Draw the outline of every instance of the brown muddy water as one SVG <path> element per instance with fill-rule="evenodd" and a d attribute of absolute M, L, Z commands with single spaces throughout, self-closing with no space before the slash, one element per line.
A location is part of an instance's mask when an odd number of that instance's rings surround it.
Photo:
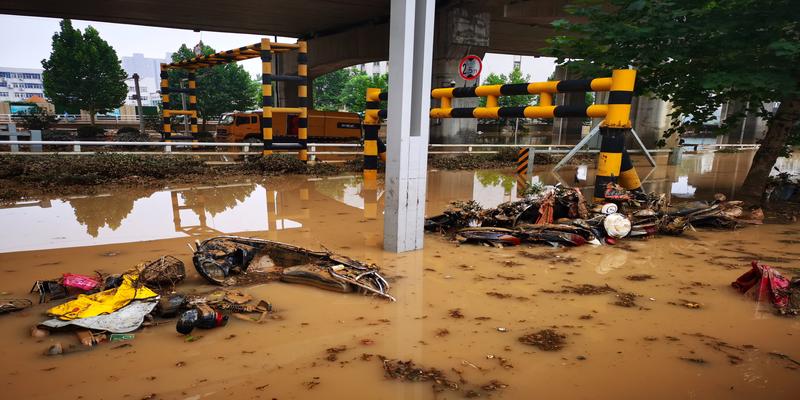
<path fill-rule="evenodd" d="M 3 297 L 24 297 L 34 280 L 54 278 L 63 273 L 121 272 L 142 261 L 168 254 L 180 257 L 191 271 L 185 287 L 205 286 L 191 267 L 189 242 L 223 233 L 273 239 L 315 249 L 323 246 L 351 257 L 377 263 L 391 279 L 396 303 L 278 282 L 244 288 L 245 292 L 272 302 L 281 318 L 258 324 L 232 318 L 226 327 L 195 332 L 201 340 L 186 343 L 170 323 L 138 331 L 128 347 L 105 343 L 85 352 L 53 357 L 40 355 L 51 343 L 77 344 L 75 336 L 64 332 L 41 339 L 29 338 L 29 328 L 43 319 L 44 305 L 0 317 L 0 386 L 3 398 L 50 399 L 207 399 L 216 398 L 338 399 L 463 398 L 466 392 L 498 398 L 651 398 L 656 399 L 761 398 L 796 399 L 800 366 L 770 353 L 781 353 L 800 361 L 800 320 L 780 317 L 735 293 L 728 284 L 746 270 L 751 259 L 800 269 L 800 225 L 771 223 L 732 231 L 688 231 L 684 236 L 624 241 L 616 246 L 559 249 L 541 246 L 498 249 L 478 246 L 458 246 L 437 235 L 426 235 L 425 250 L 395 255 L 381 250 L 382 219 L 370 210 L 382 208 L 382 190 L 362 193 L 360 177 L 323 178 L 285 177 L 213 187 L 177 187 L 157 191 L 121 189 L 90 197 L 43 198 L 0 209 L 0 291 Z M 708 198 L 715 192 L 734 193 L 747 171 L 747 153 L 687 155 L 681 166 L 655 169 L 647 189 L 670 193 L 674 203 L 684 198 Z M 487 207 L 516 198 L 514 178 L 496 171 L 433 172 L 429 176 L 427 213 L 436 214 L 451 200 L 475 199 Z M 403 382 L 386 379 L 379 356 L 364 360 L 365 353 L 405 360 L 439 370 L 456 383 L 463 377 L 460 390 L 434 393 L 429 382 Z M 550 328 L 563 335 L 563 348 L 549 352 L 520 342 L 519 337 Z M 563 170 L 561 180 L 588 188 L 593 170 L 580 166 Z M 569 289 L 583 284 L 608 285 L 616 291 L 582 295 Z M 508 386 L 493 392 L 481 388 L 494 380 Z M 633 307 L 615 305 L 633 292 Z M 542 171 L 537 178 L 548 184 L 557 178 Z M 331 362 L 327 349 L 346 346 Z M 652 275 L 652 279 L 630 280 L 633 275 Z"/>

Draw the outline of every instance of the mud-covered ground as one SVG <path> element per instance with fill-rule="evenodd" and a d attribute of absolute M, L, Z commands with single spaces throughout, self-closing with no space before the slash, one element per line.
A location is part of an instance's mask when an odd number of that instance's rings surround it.
<path fill-rule="evenodd" d="M 190 267 L 183 291 L 209 288 L 191 268 L 188 243 L 222 233 L 273 239 L 315 249 L 322 247 L 378 265 L 391 280 L 395 302 L 277 282 L 242 289 L 254 297 L 271 301 L 276 315 L 258 323 L 232 318 L 226 327 L 192 332 L 198 340 L 188 341 L 169 323 L 139 330 L 132 341 L 102 344 L 88 351 L 53 357 L 41 355 L 52 343 L 78 344 L 75 334 L 61 333 L 38 339 L 30 337 L 30 328 L 43 319 L 44 305 L 1 317 L 0 382 L 5 398 L 142 399 L 261 398 L 265 399 L 484 398 L 758 398 L 795 399 L 800 371 L 800 319 L 776 316 L 769 306 L 757 304 L 732 290 L 730 283 L 747 270 L 753 258 L 778 267 L 786 276 L 800 276 L 800 224 L 769 217 L 766 224 L 733 231 L 687 231 L 683 236 L 621 241 L 617 246 L 558 248 L 539 246 L 497 248 L 455 244 L 440 235 L 426 235 L 423 251 L 395 254 L 382 251 L 382 218 L 368 204 L 382 208 L 382 190 L 362 191 L 357 177 L 273 179 L 220 186 L 128 193 L 122 189 L 95 195 L 31 200 L 0 209 L 4 230 L 0 235 L 0 291 L 3 297 L 26 297 L 33 280 L 58 277 L 61 273 L 121 272 L 142 261 L 171 253 Z M 427 214 L 439 213 L 451 199 L 474 199 L 489 207 L 516 197 L 513 177 L 489 171 L 441 172 L 429 174 Z M 698 172 L 684 181 L 679 171 L 653 182 L 652 189 L 686 181 L 698 198 L 727 186 L 725 182 Z M 680 201 L 681 185 L 671 191 L 673 201 Z"/>

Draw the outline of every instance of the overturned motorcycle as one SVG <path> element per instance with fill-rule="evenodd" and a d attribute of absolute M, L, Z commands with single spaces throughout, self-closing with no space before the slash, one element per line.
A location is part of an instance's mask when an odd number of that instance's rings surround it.
<path fill-rule="evenodd" d="M 292 283 L 300 283 L 343 293 L 357 292 L 376 295 L 394 301 L 396 299 L 388 294 L 389 285 L 374 265 L 367 265 L 346 257 L 323 251 L 314 251 L 283 243 L 268 240 L 230 236 L 219 236 L 198 243 L 193 256 L 193 263 L 199 274 L 211 283 L 228 286 L 279 280 Z"/>

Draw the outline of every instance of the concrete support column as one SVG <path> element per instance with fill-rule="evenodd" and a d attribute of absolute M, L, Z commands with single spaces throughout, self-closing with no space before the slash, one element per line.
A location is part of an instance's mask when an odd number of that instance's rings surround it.
<path fill-rule="evenodd" d="M 669 103 L 659 99 L 647 96 L 638 96 L 633 98 L 631 110 L 631 118 L 634 129 L 644 144 L 648 148 L 655 148 L 657 143 L 662 137 L 665 130 L 669 128 L 670 124 L 669 113 L 671 108 Z M 637 148 L 631 136 L 626 144 L 629 149 Z"/>
<path fill-rule="evenodd" d="M 274 95 L 276 103 L 275 107 L 299 107 L 300 101 L 298 94 L 298 82 L 288 82 L 284 81 L 277 83 L 277 87 Z M 297 62 L 297 58 L 292 51 L 285 53 L 275 53 L 273 56 L 273 65 L 275 70 L 273 73 L 279 75 L 295 75 L 298 67 Z M 313 111 L 313 76 L 307 75 L 307 92 L 306 103 L 308 108 Z M 309 50 L 311 49 L 311 45 L 309 45 Z"/>
<path fill-rule="evenodd" d="M 453 86 L 460 87 L 477 85 L 483 77 L 470 81 L 466 81 L 460 77 L 458 67 L 461 59 L 466 55 L 473 54 L 483 58 L 489 45 L 489 30 L 491 17 L 489 13 L 478 9 L 460 6 L 438 10 L 436 21 L 432 83 L 432 88 Z M 477 134 L 478 119 L 451 118 L 432 120 L 430 136 L 432 143 L 473 143 Z M 479 103 L 479 98 L 458 98 L 453 100 L 452 106 L 457 108 L 462 107 L 477 107 Z"/>
<path fill-rule="evenodd" d="M 748 113 L 745 117 L 740 119 L 732 128 L 728 134 L 718 137 L 718 142 L 722 144 L 752 144 L 763 138 L 767 129 L 767 122 L 754 113 Z M 720 122 L 724 122 L 726 118 L 732 114 L 742 111 L 746 105 L 739 102 L 732 101 L 722 105 L 720 112 Z M 763 106 L 769 111 L 775 111 L 775 103 L 767 103 Z"/>
<path fill-rule="evenodd" d="M 552 143 L 557 144 L 577 144 L 582 138 L 583 119 L 579 118 L 556 118 L 553 122 L 553 138 Z M 555 95 L 554 103 L 556 106 L 569 105 L 581 105 L 585 104 L 585 94 L 581 92 L 577 93 L 560 93 Z M 554 80 L 581 79 L 575 73 L 562 66 L 557 66 L 555 72 Z"/>
<path fill-rule="evenodd" d="M 390 22 L 390 63 L 387 138 L 387 153 L 385 183 L 384 250 L 400 252 L 422 249 L 423 242 L 427 171 L 427 150 L 429 135 L 430 92 L 435 0 L 392 0 Z"/>

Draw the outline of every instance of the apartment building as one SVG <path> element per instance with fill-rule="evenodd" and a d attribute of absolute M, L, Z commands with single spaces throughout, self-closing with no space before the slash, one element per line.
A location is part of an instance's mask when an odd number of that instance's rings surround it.
<path fill-rule="evenodd" d="M 13 102 L 25 100 L 35 96 L 44 97 L 43 92 L 42 69 L 30 68 L 22 68 L 0 67 L 0 101 L 9 101 Z"/>

